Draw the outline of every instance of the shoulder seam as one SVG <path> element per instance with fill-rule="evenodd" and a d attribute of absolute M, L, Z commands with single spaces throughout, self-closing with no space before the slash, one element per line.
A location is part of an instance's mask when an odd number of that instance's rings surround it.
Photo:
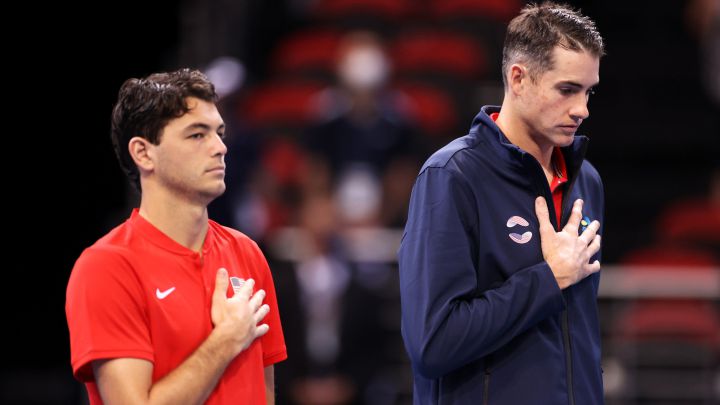
<path fill-rule="evenodd" d="M 465 146 L 456 150 L 444 161 L 442 165 L 424 165 L 422 169 L 418 174 L 418 176 L 424 172 L 429 168 L 444 169 L 453 158 L 459 153 L 469 149 L 472 149 L 480 145 L 485 143 L 483 139 L 478 139 L 474 145 L 470 146 Z M 465 134 L 463 137 L 470 135 L 472 133 Z"/>

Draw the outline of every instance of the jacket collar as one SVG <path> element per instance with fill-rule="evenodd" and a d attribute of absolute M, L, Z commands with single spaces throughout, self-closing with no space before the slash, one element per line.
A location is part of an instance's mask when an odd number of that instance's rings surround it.
<path fill-rule="evenodd" d="M 489 115 L 500 111 L 500 106 L 483 106 L 474 119 L 469 133 L 480 141 L 489 143 L 500 158 L 504 160 L 515 161 L 519 163 L 526 163 L 529 159 L 537 161 L 527 152 L 510 142 Z M 589 140 L 586 136 L 580 135 L 576 135 L 571 145 L 561 148 L 561 150 L 566 160 L 568 172 L 570 178 L 574 177 L 578 172 L 583 161 L 587 148 Z"/>

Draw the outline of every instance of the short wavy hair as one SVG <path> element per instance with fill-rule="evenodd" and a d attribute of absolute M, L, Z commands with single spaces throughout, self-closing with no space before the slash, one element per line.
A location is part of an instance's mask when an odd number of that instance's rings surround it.
<path fill-rule="evenodd" d="M 139 171 L 128 150 L 129 140 L 138 135 L 156 145 L 161 141 L 162 130 L 170 120 L 180 117 L 189 111 L 186 98 L 193 97 L 210 102 L 217 102 L 217 96 L 214 86 L 202 72 L 185 68 L 175 71 L 152 74 L 142 79 L 133 78 L 126 80 L 120 89 L 117 101 L 112 111 L 111 126 L 111 136 L 115 152 L 121 167 L 137 190 L 141 192 Z"/>
<path fill-rule="evenodd" d="M 552 52 L 555 47 L 560 46 L 571 51 L 586 51 L 598 57 L 605 55 L 604 42 L 593 21 L 567 5 L 550 2 L 545 2 L 539 5 L 531 4 L 524 7 L 518 16 L 509 23 L 504 43 L 502 67 L 503 81 L 506 90 L 508 70 L 512 64 L 521 62 L 527 65 L 530 77 L 534 80 L 540 75 L 553 68 Z"/>

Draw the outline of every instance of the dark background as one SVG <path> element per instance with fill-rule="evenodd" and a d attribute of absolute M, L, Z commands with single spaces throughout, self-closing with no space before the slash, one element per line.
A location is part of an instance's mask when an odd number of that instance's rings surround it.
<path fill-rule="evenodd" d="M 4 268 L 3 314 L 4 355 L 0 377 L 0 403 L 74 403 L 81 394 L 70 373 L 68 336 L 64 313 L 64 290 L 75 258 L 88 246 L 127 216 L 127 183 L 116 163 L 109 136 L 109 115 L 119 87 L 125 79 L 177 67 L 180 42 L 187 35 L 178 16 L 179 5 L 175 1 L 144 2 L 133 0 L 74 9 L 66 5 L 7 14 L 22 27 L 6 36 L 10 47 L 5 64 L 6 105 L 5 121 L 10 124 L 3 161 L 7 180 L 4 195 L 7 264 Z M 615 263 L 629 250 L 653 242 L 653 220 L 669 202 L 705 194 L 712 169 L 718 169 L 719 115 L 701 84 L 698 45 L 685 28 L 683 1 L 571 1 L 594 19 L 606 40 L 608 53 L 601 63 L 601 84 L 590 104 L 592 116 L 580 130 L 592 138 L 588 157 L 600 171 L 606 187 L 607 219 L 604 246 L 605 262 Z M 238 48 L 253 78 L 260 80 L 265 74 L 265 59 L 276 39 L 301 24 L 287 12 L 287 2 L 248 1 L 248 10 L 255 16 L 238 29 L 246 35 Z M 469 125 L 472 116 L 460 118 Z"/>

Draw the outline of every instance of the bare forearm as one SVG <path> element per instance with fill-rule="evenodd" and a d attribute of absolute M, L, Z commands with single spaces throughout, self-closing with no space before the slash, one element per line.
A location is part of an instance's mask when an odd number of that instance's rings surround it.
<path fill-rule="evenodd" d="M 93 361 L 93 370 L 104 404 L 199 404 L 204 402 L 211 394 L 229 363 L 242 351 L 248 348 L 254 340 L 267 332 L 268 328 L 267 324 L 258 325 L 270 309 L 261 303 L 265 293 L 262 289 L 252 295 L 253 282 L 250 278 L 232 298 L 225 298 L 229 282 L 225 268 L 218 271 L 211 312 L 212 321 L 215 327 L 207 338 L 192 354 L 173 370 L 161 379 L 153 383 L 153 363 L 147 360 L 134 358 L 122 358 Z"/>
<path fill-rule="evenodd" d="M 199 404 L 206 400 L 216 385 L 220 377 L 235 354 L 226 348 L 223 340 L 216 333 L 212 333 L 182 364 L 157 382 L 152 383 L 153 364 L 147 360 L 128 358 L 94 361 L 93 368 L 103 402 L 110 405 L 123 404 Z"/>
<path fill-rule="evenodd" d="M 153 385 L 149 395 L 149 404 L 177 404 L 181 403 L 194 404 L 203 403 L 214 389 L 227 366 L 235 355 L 224 347 L 216 335 L 211 334 L 202 345 L 178 367 Z"/>
<path fill-rule="evenodd" d="M 266 395 L 266 405 L 275 405 L 275 397 L 274 374 L 274 366 L 270 365 L 270 366 L 264 368 L 265 389 Z"/>

